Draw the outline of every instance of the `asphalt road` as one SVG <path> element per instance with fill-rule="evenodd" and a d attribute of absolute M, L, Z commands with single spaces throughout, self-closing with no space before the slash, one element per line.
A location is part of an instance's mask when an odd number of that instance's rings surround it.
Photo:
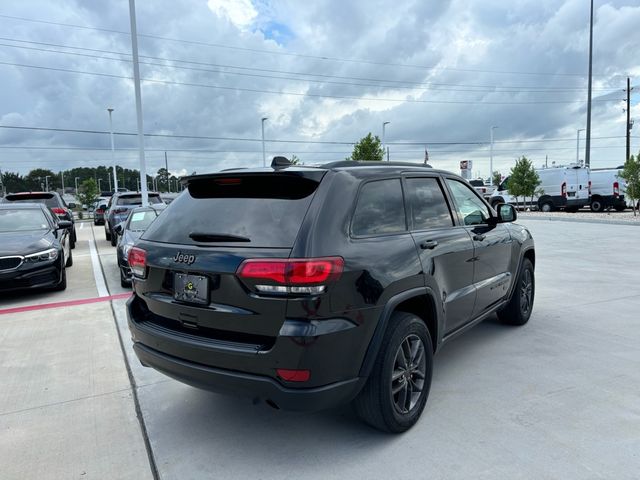
<path fill-rule="evenodd" d="M 637 252 L 640 228 L 632 226 L 522 219 L 534 234 L 537 250 L 535 310 L 529 323 L 521 328 L 506 327 L 491 318 L 446 346 L 437 356 L 430 398 L 420 422 L 403 436 L 384 435 L 360 423 L 347 407 L 314 414 L 289 413 L 191 388 L 141 366 L 131 352 L 122 295 L 115 259 L 115 249 L 106 242 L 102 227 L 83 226 L 66 292 L 0 296 L 0 478 L 159 478 L 164 479 L 233 478 L 381 478 L 594 479 L 598 478 L 637 479 L 640 466 L 640 263 Z M 3 312 L 6 308 L 42 307 L 44 303 L 88 299 L 100 301 L 56 308 Z"/>

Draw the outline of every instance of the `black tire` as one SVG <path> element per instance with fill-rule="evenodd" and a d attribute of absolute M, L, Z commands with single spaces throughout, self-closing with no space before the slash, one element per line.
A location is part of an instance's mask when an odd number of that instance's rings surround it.
<path fill-rule="evenodd" d="M 71 230 L 69 238 L 70 238 L 70 249 L 74 249 L 76 244 L 77 239 L 75 227 L 74 226 L 72 230 Z"/>
<path fill-rule="evenodd" d="M 592 200 L 590 204 L 590 210 L 597 213 L 602 212 L 604 209 L 604 203 L 599 199 L 597 198 Z"/>
<path fill-rule="evenodd" d="M 60 282 L 54 288 L 54 290 L 58 291 L 62 291 L 66 290 L 67 286 L 66 269 L 67 268 L 63 268 L 62 273 L 62 278 Z"/>
<path fill-rule="evenodd" d="M 110 241 L 111 239 L 111 235 L 110 230 L 107 223 L 105 221 L 105 237 L 107 241 Z"/>
<path fill-rule="evenodd" d="M 132 286 L 132 282 L 124 276 L 122 269 L 121 267 L 120 270 L 120 276 L 121 286 L 124 288 L 129 288 Z"/>
<path fill-rule="evenodd" d="M 520 326 L 526 324 L 530 317 L 532 312 L 535 294 L 535 278 L 533 264 L 529 259 L 524 258 L 522 264 L 521 270 L 519 275 L 510 300 L 506 307 L 498 312 L 498 316 L 501 321 L 509 325 Z"/>
<path fill-rule="evenodd" d="M 117 235 L 112 231 L 111 230 L 110 236 L 110 240 L 111 246 L 114 246 L 114 248 L 117 244 Z"/>
<path fill-rule="evenodd" d="M 554 206 L 552 202 L 548 201 L 544 201 L 546 202 L 542 202 L 539 206 L 540 211 L 544 212 L 546 213 L 551 212 L 554 210 Z"/>
<path fill-rule="evenodd" d="M 366 384 L 353 403 L 357 415 L 368 424 L 382 431 L 392 433 L 401 433 L 412 427 L 418 420 L 426 404 L 431 384 L 433 365 L 433 351 L 430 334 L 423 320 L 413 314 L 402 312 L 393 312 L 372 371 Z M 411 358 L 410 369 L 403 370 L 407 355 Z M 392 388 L 400 388 L 394 395 Z M 413 392 L 413 388 L 418 388 L 420 392 Z"/>
<path fill-rule="evenodd" d="M 73 264 L 73 258 L 71 248 L 69 251 L 69 255 L 67 259 L 66 260 L 65 267 L 71 267 Z"/>

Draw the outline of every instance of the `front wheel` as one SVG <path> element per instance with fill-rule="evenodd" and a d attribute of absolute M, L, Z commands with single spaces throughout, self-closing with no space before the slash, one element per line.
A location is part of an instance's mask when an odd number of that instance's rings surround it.
<path fill-rule="evenodd" d="M 66 290 L 67 286 L 66 268 L 63 265 L 61 279 L 59 283 L 54 287 L 54 290 L 58 291 L 62 291 Z"/>
<path fill-rule="evenodd" d="M 540 206 L 540 210 L 543 212 L 547 213 L 553 211 L 553 203 L 549 202 L 543 202 Z"/>
<path fill-rule="evenodd" d="M 111 239 L 111 235 L 109 227 L 108 229 L 108 225 L 105 221 L 105 239 L 108 241 L 112 240 Z"/>
<path fill-rule="evenodd" d="M 591 201 L 590 208 L 592 212 L 594 212 L 598 213 L 603 211 L 604 209 L 604 205 L 602 201 L 598 199 L 594 199 Z"/>
<path fill-rule="evenodd" d="M 498 312 L 499 319 L 505 323 L 516 326 L 527 324 L 532 312 L 535 293 L 535 281 L 533 264 L 528 258 L 523 259 L 522 267 L 512 294 L 510 301 L 504 309 Z"/>
<path fill-rule="evenodd" d="M 423 320 L 413 314 L 402 312 L 395 312 L 392 316 L 371 374 L 366 384 L 354 401 L 354 407 L 359 417 L 367 423 L 380 430 L 392 433 L 401 433 L 412 427 L 418 420 L 426 404 L 431 384 L 433 364 L 433 349 L 429 332 Z"/>
<path fill-rule="evenodd" d="M 117 244 L 117 238 L 116 234 L 112 231 L 110 234 L 110 240 L 111 246 L 116 246 Z"/>

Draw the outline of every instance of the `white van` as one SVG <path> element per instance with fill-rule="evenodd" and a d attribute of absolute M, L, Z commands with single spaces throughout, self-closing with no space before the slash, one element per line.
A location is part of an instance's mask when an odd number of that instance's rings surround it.
<path fill-rule="evenodd" d="M 519 204 L 529 207 L 536 207 L 542 211 L 547 212 L 559 209 L 567 211 L 575 211 L 589 204 L 589 169 L 577 164 L 566 166 L 536 169 L 542 184 L 538 187 L 542 194 L 533 196 L 533 202 L 531 197 L 525 199 L 519 197 Z M 498 203 L 509 203 L 516 204 L 516 198 L 508 193 L 508 176 L 491 195 L 490 204 L 495 207 Z"/>
<path fill-rule="evenodd" d="M 590 209 L 594 212 L 600 212 L 608 208 L 613 208 L 617 211 L 622 211 L 626 208 L 626 204 L 624 196 L 626 185 L 625 181 L 619 176 L 619 172 L 623 167 L 618 168 L 592 169 L 590 173 L 591 189 Z"/>

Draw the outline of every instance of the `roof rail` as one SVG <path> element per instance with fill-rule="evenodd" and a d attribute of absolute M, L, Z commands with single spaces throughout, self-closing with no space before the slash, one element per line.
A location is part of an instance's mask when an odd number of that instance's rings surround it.
<path fill-rule="evenodd" d="M 333 168 L 356 167 L 372 167 L 370 166 L 382 167 L 386 166 L 393 167 L 415 167 L 432 168 L 431 165 L 422 163 L 404 162 L 370 161 L 364 161 L 342 160 L 344 161 L 339 161 L 318 165 L 320 167 L 329 169 Z"/>

